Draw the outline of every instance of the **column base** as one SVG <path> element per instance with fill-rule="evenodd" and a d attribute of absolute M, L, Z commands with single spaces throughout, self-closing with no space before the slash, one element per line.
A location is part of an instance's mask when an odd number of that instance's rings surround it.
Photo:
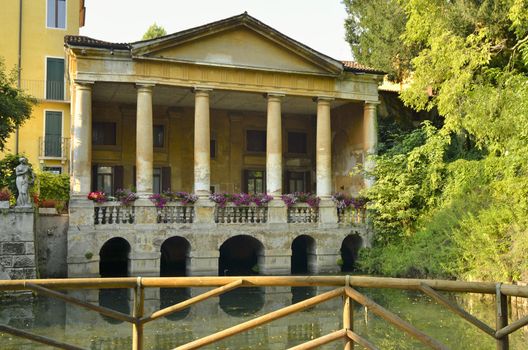
<path fill-rule="evenodd" d="M 268 203 L 268 216 L 267 220 L 268 224 L 287 224 L 287 208 L 284 202 L 279 198 L 275 198 Z"/>
<path fill-rule="evenodd" d="M 319 206 L 319 227 L 324 228 L 338 228 L 338 223 L 337 208 L 335 203 L 329 198 L 321 198 Z"/>

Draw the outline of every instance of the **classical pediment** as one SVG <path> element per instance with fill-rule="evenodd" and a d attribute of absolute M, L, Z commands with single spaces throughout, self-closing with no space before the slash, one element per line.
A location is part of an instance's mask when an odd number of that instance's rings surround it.
<path fill-rule="evenodd" d="M 134 59 L 145 59 L 230 67 L 275 71 L 293 72 L 311 74 L 334 75 L 341 73 L 343 68 L 341 62 L 335 60 L 307 47 L 284 35 L 246 14 L 237 16 L 185 31 L 176 33 L 160 38 L 131 44 L 132 55 Z"/>

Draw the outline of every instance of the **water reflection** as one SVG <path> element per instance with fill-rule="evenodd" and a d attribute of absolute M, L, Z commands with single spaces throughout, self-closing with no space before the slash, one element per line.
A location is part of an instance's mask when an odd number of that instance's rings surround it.
<path fill-rule="evenodd" d="M 191 293 L 189 288 L 160 288 L 160 309 L 162 309 L 184 301 L 191 297 Z M 183 320 L 190 312 L 190 308 L 188 308 L 178 311 L 167 316 L 166 318 L 173 321 Z"/>
<path fill-rule="evenodd" d="M 101 289 L 99 292 L 99 305 L 126 314 L 130 314 L 129 293 L 129 289 Z M 118 324 L 124 321 L 114 319 L 106 316 L 102 315 L 103 319 L 112 324 Z"/>
<path fill-rule="evenodd" d="M 173 315 L 173 319 L 166 318 L 157 320 L 145 327 L 145 349 L 169 349 L 208 335 L 244 321 L 324 292 L 332 288 L 299 287 L 285 288 L 263 288 L 241 288 L 192 307 L 190 311 Z M 94 350 L 131 349 L 131 327 L 127 322 L 116 325 L 116 321 L 101 317 L 95 313 L 46 298 L 39 297 L 31 301 L 3 301 L 0 310 L 0 323 L 48 336 L 54 339 Z M 419 293 L 385 290 L 359 289 L 362 293 L 453 349 L 494 349 L 494 339 L 481 334 L 479 330 Z M 342 298 L 335 298 L 304 312 L 292 315 L 225 340 L 208 348 L 225 349 L 282 349 L 300 344 L 339 329 L 342 323 Z M 354 319 L 354 329 L 382 349 L 425 349 L 422 345 L 412 341 L 402 332 L 390 326 L 368 311 L 368 321 L 363 308 L 355 302 Z M 99 295 L 99 304 L 126 313 L 130 313 L 132 302 L 126 290 L 112 289 L 99 292 L 86 291 L 86 300 L 95 300 Z M 452 294 L 444 293 L 484 322 L 494 324 L 494 302 Z M 145 304 L 145 315 L 149 313 L 197 294 L 204 291 L 200 290 L 170 289 L 160 292 L 160 299 L 152 298 L 152 292 Z M 38 349 L 43 348 L 26 340 L 0 333 L 0 350 Z M 511 350 L 525 350 L 528 339 L 528 326 L 510 338 Z M 342 341 L 328 345 L 325 349 L 343 349 Z M 510 322 L 522 316 L 511 317 Z"/>
<path fill-rule="evenodd" d="M 250 315 L 254 315 L 262 309 L 265 302 L 265 293 L 264 288 L 258 287 L 245 287 L 243 288 L 238 288 L 223 294 L 219 296 L 219 306 L 228 315 L 236 317 L 244 317 Z"/>
<path fill-rule="evenodd" d="M 292 299 L 292 304 L 294 304 L 316 296 L 317 288 L 315 287 L 309 286 L 305 286 L 303 287 L 291 287 Z"/>

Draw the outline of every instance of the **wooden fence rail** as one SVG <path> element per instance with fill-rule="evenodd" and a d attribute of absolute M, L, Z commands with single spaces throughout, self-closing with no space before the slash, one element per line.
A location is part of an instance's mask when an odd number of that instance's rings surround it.
<path fill-rule="evenodd" d="M 296 313 L 340 296 L 343 297 L 343 328 L 291 348 L 297 350 L 314 348 L 338 340 L 344 340 L 344 350 L 351 350 L 357 344 L 367 349 L 378 349 L 373 343 L 353 331 L 353 302 L 359 303 L 384 320 L 418 340 L 431 349 L 446 350 L 448 347 L 388 310 L 379 305 L 355 289 L 356 287 L 371 288 L 387 288 L 420 291 L 496 340 L 497 349 L 505 350 L 509 349 L 509 335 L 528 324 L 528 317 L 522 318 L 508 325 L 507 296 L 528 297 L 528 286 L 521 286 L 498 283 L 386 278 L 358 276 L 245 276 L 241 277 L 174 277 L 158 278 L 154 277 L 51 279 L 0 281 L 0 291 L 28 290 L 46 295 L 99 313 L 114 319 L 127 322 L 132 325 L 132 350 L 143 350 L 143 328 L 145 324 L 221 294 L 240 287 L 267 286 L 271 287 L 284 286 L 292 287 L 303 286 L 326 286 L 338 288 L 244 322 L 218 332 L 176 347 L 175 350 L 197 349 L 294 313 Z M 134 290 L 133 313 L 129 315 L 86 302 L 57 291 L 59 290 L 98 289 L 125 288 Z M 496 303 L 496 325 L 494 329 L 467 312 L 441 294 L 443 292 L 453 292 L 489 294 L 495 295 Z M 213 289 L 187 300 L 154 312 L 150 315 L 144 316 L 144 288 L 187 288 L 189 287 L 213 287 Z M 77 346 L 65 343 L 5 325 L 0 325 L 0 332 L 6 333 L 62 349 L 83 349 Z"/>

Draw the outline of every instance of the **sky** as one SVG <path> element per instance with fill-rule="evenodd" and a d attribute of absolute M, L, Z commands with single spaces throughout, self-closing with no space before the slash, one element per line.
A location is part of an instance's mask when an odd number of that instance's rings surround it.
<path fill-rule="evenodd" d="M 351 49 L 345 39 L 344 21 L 346 17 L 345 7 L 340 0 L 150 0 L 146 1 L 132 0 L 85 0 L 86 12 L 85 27 L 81 28 L 81 35 L 112 42 L 131 42 L 139 40 L 151 24 L 155 23 L 165 28 L 168 34 L 198 26 L 246 12 L 254 17 L 284 34 L 322 53 L 339 60 L 352 60 Z"/>

